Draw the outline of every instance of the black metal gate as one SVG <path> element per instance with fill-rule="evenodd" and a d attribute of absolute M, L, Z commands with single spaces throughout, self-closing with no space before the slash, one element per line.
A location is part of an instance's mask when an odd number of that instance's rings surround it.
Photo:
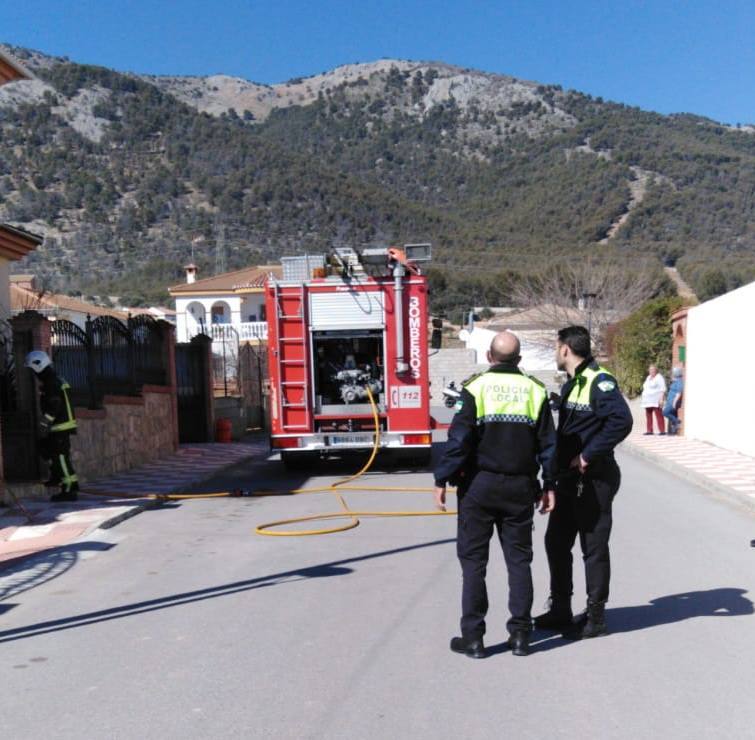
<path fill-rule="evenodd" d="M 178 406 L 179 440 L 182 443 L 212 441 L 212 433 L 208 411 L 211 390 L 209 386 L 208 347 L 209 339 L 198 336 L 190 343 L 176 344 L 176 375 Z"/>
<path fill-rule="evenodd" d="M 59 376 L 65 379 L 71 385 L 70 396 L 74 405 L 97 409 L 99 399 L 93 354 L 88 334 L 75 324 L 67 320 L 61 319 L 51 322 L 52 352 L 52 361 Z"/>
<path fill-rule="evenodd" d="M 108 378 L 109 392 L 119 395 L 135 395 L 137 391 L 135 360 L 133 350 L 133 337 L 127 326 L 111 316 L 101 316 L 89 322 L 88 327 L 95 359 L 95 373 L 98 378 Z"/>
<path fill-rule="evenodd" d="M 9 322 L 0 322 L 0 413 L 1 417 L 3 466 L 5 479 L 11 481 L 39 480 L 40 463 L 37 451 L 37 394 L 32 373 L 23 367 L 26 354 L 33 349 L 32 331 L 13 330 Z"/>

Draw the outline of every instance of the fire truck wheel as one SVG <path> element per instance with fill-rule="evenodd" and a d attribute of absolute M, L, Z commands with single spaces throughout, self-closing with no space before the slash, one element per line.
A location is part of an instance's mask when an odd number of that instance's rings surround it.
<path fill-rule="evenodd" d="M 281 451 L 281 460 L 286 470 L 293 471 L 299 471 L 312 469 L 317 464 L 317 454 L 312 452 L 293 452 Z"/>

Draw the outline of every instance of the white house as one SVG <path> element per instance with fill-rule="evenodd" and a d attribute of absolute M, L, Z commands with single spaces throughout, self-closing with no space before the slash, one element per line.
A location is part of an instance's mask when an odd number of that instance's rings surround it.
<path fill-rule="evenodd" d="M 751 390 L 749 379 L 755 363 L 755 342 L 750 328 L 755 314 L 755 281 L 740 288 L 687 310 L 685 386 L 685 435 L 727 449 L 755 457 L 755 434 L 751 431 L 755 412 L 755 397 Z"/>
<path fill-rule="evenodd" d="M 477 364 L 487 364 L 486 356 L 492 339 L 498 331 L 509 330 L 516 334 L 521 344 L 521 369 L 537 377 L 549 386 L 559 384 L 558 373 L 555 361 L 555 332 L 545 326 L 539 310 L 503 309 L 486 326 L 474 325 L 460 333 L 460 337 L 468 349 L 472 349 L 476 352 Z"/>
<path fill-rule="evenodd" d="M 128 309 L 128 312 L 133 316 L 147 315 L 157 320 L 162 320 L 175 325 L 176 323 L 176 311 L 164 306 L 151 306 L 147 308 L 138 308 Z"/>
<path fill-rule="evenodd" d="M 282 267 L 278 265 L 254 266 L 199 280 L 196 279 L 197 267 L 192 264 L 186 266 L 187 282 L 168 289 L 176 304 L 177 341 L 186 343 L 199 333 L 206 333 L 216 340 L 227 334 L 227 338 L 237 335 L 240 342 L 267 339 L 267 326 L 264 299 L 264 282 L 270 276 L 282 277 Z"/>

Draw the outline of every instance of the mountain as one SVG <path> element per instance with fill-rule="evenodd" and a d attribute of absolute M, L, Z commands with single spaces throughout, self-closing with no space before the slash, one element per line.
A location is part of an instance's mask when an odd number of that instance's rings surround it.
<path fill-rule="evenodd" d="M 45 245 L 18 269 L 47 273 L 59 287 L 100 294 L 126 293 L 132 301 L 159 298 L 166 286 L 181 279 L 180 266 L 193 257 L 204 274 L 303 250 L 322 251 L 332 245 L 432 241 L 447 303 L 504 303 L 515 277 L 595 255 L 625 262 L 628 270 L 645 263 L 674 265 L 702 297 L 755 278 L 755 128 L 733 128 L 690 114 L 664 116 L 548 85 L 436 63 L 389 60 L 344 66 L 316 76 L 269 86 L 221 75 L 202 77 L 157 77 L 122 73 L 12 47 L 0 47 L 21 59 L 39 79 L 0 86 L 0 218 L 46 234 Z"/>

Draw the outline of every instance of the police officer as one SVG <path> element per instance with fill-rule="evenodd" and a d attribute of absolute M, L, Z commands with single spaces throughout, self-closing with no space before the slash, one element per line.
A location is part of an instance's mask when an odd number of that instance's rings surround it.
<path fill-rule="evenodd" d="M 33 371 L 40 387 L 40 408 L 43 416 L 40 424 L 42 435 L 39 444 L 39 454 L 51 464 L 51 476 L 45 485 L 49 487 L 60 487 L 60 492 L 51 496 L 52 502 L 74 501 L 78 498 L 79 484 L 70 458 L 70 436 L 76 433 L 77 424 L 68 393 L 70 387 L 68 383 L 57 375 L 47 354 L 41 351 L 33 351 L 26 356 L 25 366 Z"/>
<path fill-rule="evenodd" d="M 533 511 L 541 490 L 536 477 L 542 465 L 545 491 L 541 502 L 540 513 L 549 513 L 555 505 L 555 431 L 546 391 L 542 384 L 519 371 L 520 347 L 517 337 L 508 331 L 494 336 L 488 355 L 490 369 L 464 383 L 443 454 L 434 471 L 436 504 L 445 511 L 446 482 L 457 482 L 458 509 L 457 552 L 463 574 L 461 636 L 451 639 L 450 649 L 476 659 L 485 656 L 483 639 L 488 602 L 485 579 L 490 539 L 496 527 L 504 555 L 509 576 L 509 643 L 515 655 L 528 655 L 533 589 L 531 572 Z"/>
<path fill-rule="evenodd" d="M 570 326 L 559 331 L 556 352 L 557 366 L 570 376 L 562 389 L 559 403 L 558 440 L 558 505 L 549 520 L 545 541 L 551 576 L 550 609 L 535 619 L 535 626 L 544 629 L 564 630 L 567 636 L 589 638 L 607 633 L 604 612 L 609 593 L 610 568 L 609 539 L 612 523 L 612 503 L 620 484 L 620 471 L 613 454 L 614 449 L 632 430 L 632 415 L 614 377 L 592 358 L 589 332 L 583 326 Z M 572 549 L 578 534 L 584 559 L 587 593 L 587 609 L 582 619 L 573 622 L 571 600 L 573 590 L 572 571 Z"/>

